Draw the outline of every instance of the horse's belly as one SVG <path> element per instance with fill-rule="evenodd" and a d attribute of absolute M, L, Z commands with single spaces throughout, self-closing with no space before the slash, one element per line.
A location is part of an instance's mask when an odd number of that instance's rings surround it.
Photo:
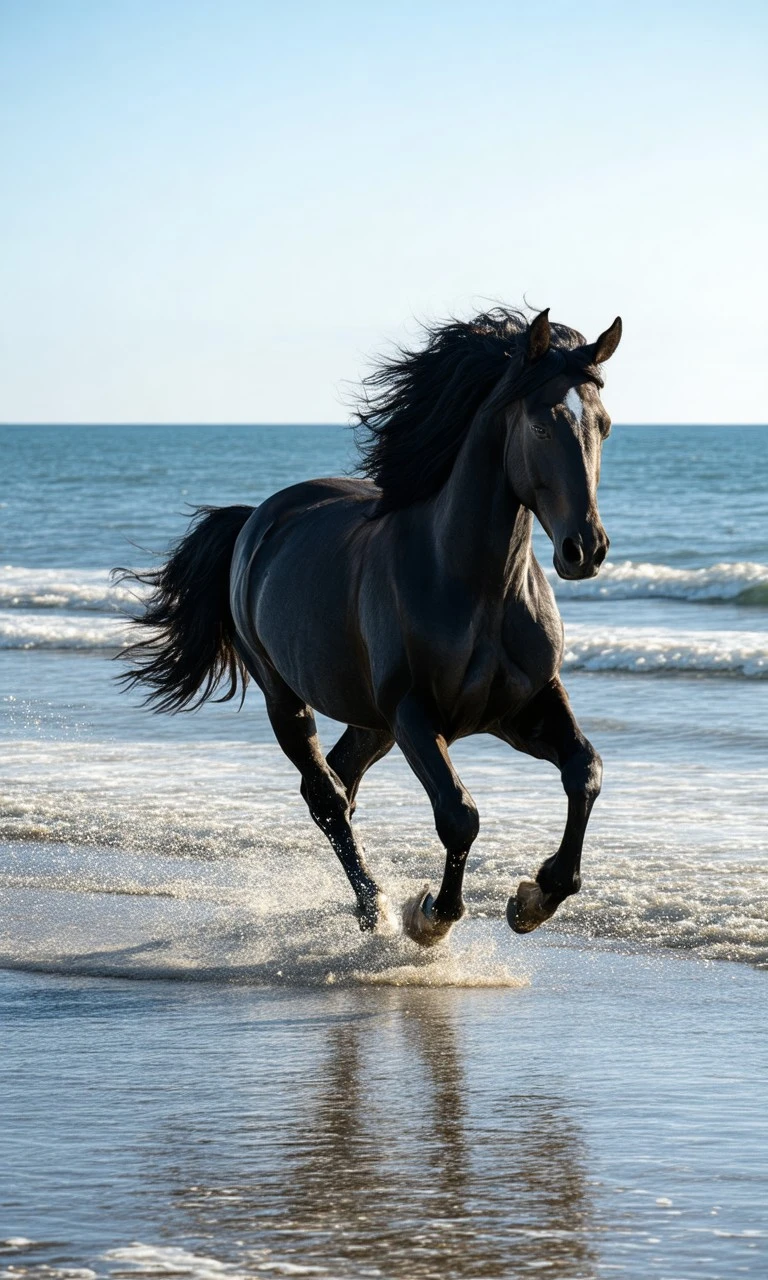
<path fill-rule="evenodd" d="M 374 704 L 368 680 L 360 666 L 358 655 L 336 634 L 324 635 L 321 629 L 298 627 L 294 635 L 293 643 L 286 645 L 281 637 L 270 636 L 268 627 L 265 640 L 272 663 L 284 681 L 312 708 L 334 720 L 372 728 L 382 727 L 382 719 Z"/>
<path fill-rule="evenodd" d="M 316 583 L 298 580 L 288 594 L 270 580 L 260 595 L 256 619 L 259 638 L 273 665 L 285 681 L 307 704 L 331 718 L 346 722 L 374 726 L 379 721 L 373 703 L 365 656 L 350 627 L 345 624 L 344 612 L 335 592 L 326 589 L 318 600 Z"/>

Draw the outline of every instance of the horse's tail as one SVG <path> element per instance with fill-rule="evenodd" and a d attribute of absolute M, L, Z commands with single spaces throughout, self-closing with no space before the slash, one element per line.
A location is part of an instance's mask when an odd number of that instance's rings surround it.
<path fill-rule="evenodd" d="M 119 678 L 125 687 L 144 686 L 147 702 L 159 711 L 193 710 L 210 698 L 222 683 L 227 686 L 218 701 L 232 700 L 240 688 L 243 697 L 249 676 L 234 646 L 235 629 L 229 601 L 230 568 L 236 539 L 254 508 L 243 506 L 198 508 L 185 536 L 175 545 L 167 562 L 156 570 L 144 572 L 114 571 L 125 581 L 152 588 L 140 616 L 131 621 L 143 636 L 120 655 L 131 665 Z"/>

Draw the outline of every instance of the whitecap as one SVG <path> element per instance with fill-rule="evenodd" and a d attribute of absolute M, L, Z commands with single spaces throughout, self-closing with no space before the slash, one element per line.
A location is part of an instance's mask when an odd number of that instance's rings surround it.
<path fill-rule="evenodd" d="M 666 628 L 596 627 L 586 624 L 568 623 L 566 630 L 566 648 L 564 666 L 569 669 L 592 671 L 617 671 L 631 673 L 682 672 L 730 674 L 751 678 L 768 676 L 768 633 L 752 631 L 708 630 L 703 631 Z"/>
<path fill-rule="evenodd" d="M 699 568 L 680 567 L 626 560 L 604 564 L 597 578 L 571 582 L 560 579 L 550 569 L 549 573 L 558 597 L 583 599 L 633 599 L 654 598 L 701 603 L 726 603 L 749 606 L 768 606 L 768 565 L 754 562 L 723 562 Z"/>
<path fill-rule="evenodd" d="M 6 565 L 0 567 L 0 609 L 41 609 L 100 612 L 138 612 L 143 591 L 134 584 L 120 582 L 104 569 L 31 568 Z"/>
<path fill-rule="evenodd" d="M 99 616 L 82 617 L 65 614 L 8 611 L 0 613 L 0 649 L 102 650 L 119 648 L 128 643 L 126 622 L 119 619 Z"/>

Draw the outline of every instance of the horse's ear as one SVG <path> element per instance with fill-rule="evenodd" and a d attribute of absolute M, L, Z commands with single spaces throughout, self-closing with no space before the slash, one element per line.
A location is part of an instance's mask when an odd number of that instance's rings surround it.
<path fill-rule="evenodd" d="M 620 317 L 616 317 L 611 326 L 600 335 L 594 345 L 593 363 L 602 364 L 612 356 L 618 347 L 622 334 L 622 322 Z"/>
<path fill-rule="evenodd" d="M 548 317 L 549 313 L 549 307 L 537 315 L 528 327 L 527 342 L 527 352 L 529 360 L 533 363 L 540 359 L 548 352 L 551 341 L 551 329 Z"/>

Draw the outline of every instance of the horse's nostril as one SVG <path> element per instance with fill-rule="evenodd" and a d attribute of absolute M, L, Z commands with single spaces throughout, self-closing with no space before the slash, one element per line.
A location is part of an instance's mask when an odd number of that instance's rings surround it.
<path fill-rule="evenodd" d="M 573 538 L 568 537 L 563 540 L 562 547 L 562 556 L 565 561 L 570 564 L 579 564 L 582 560 L 582 552 L 580 544 Z"/>
<path fill-rule="evenodd" d="M 594 563 L 596 566 L 600 566 L 606 558 L 608 548 L 607 545 L 601 545 L 596 551 L 594 555 Z"/>

